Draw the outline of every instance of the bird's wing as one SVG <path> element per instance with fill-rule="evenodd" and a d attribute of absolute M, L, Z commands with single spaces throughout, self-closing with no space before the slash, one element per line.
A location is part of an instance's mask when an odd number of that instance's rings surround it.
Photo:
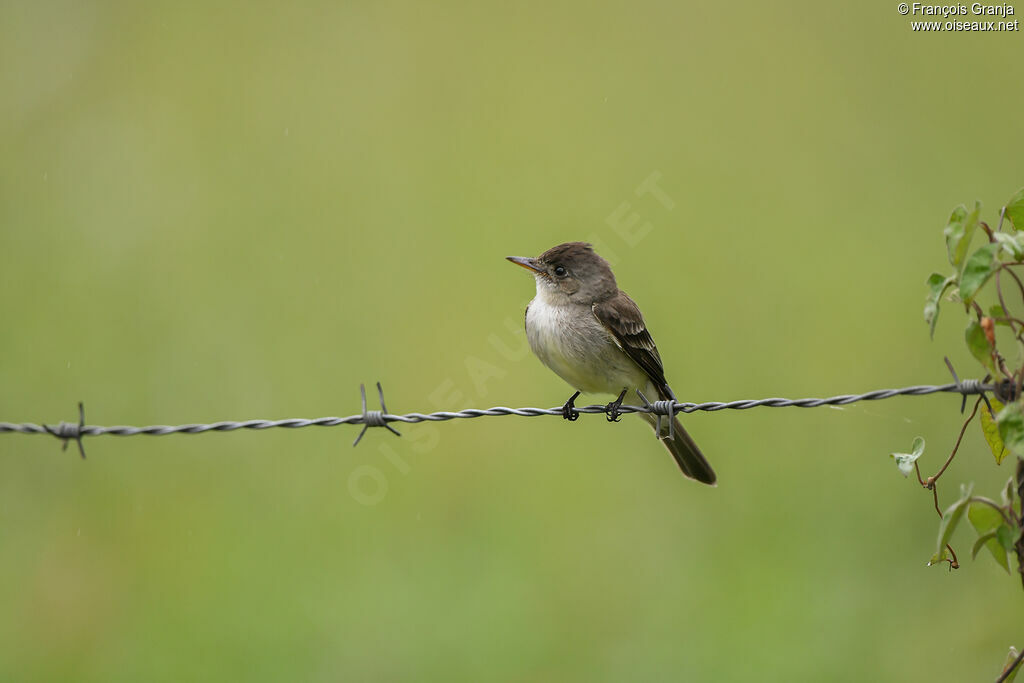
<path fill-rule="evenodd" d="M 612 335 L 616 343 L 649 377 L 668 398 L 672 395 L 665 378 L 663 365 L 655 344 L 645 325 L 641 312 L 633 300 L 620 290 L 616 296 L 606 301 L 593 304 L 592 309 L 593 313 L 598 320 Z"/>

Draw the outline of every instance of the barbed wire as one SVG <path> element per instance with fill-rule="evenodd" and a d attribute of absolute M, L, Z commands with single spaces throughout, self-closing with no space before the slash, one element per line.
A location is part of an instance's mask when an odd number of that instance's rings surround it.
<path fill-rule="evenodd" d="M 794 407 L 805 408 L 846 405 L 862 401 L 875 401 L 900 396 L 920 396 L 938 393 L 958 393 L 964 397 L 992 392 L 1003 399 L 1012 397 L 1015 387 L 1005 381 L 998 384 L 987 384 L 987 380 L 967 380 L 941 385 L 922 385 L 893 389 L 882 389 L 859 394 L 847 394 L 823 398 L 774 398 L 696 403 L 667 400 L 650 403 L 637 391 L 644 405 L 622 405 L 613 410 L 607 405 L 592 405 L 568 408 L 564 406 L 546 409 L 533 407 L 513 408 L 498 406 L 486 409 L 469 409 L 423 413 L 390 414 L 385 407 L 382 386 L 377 382 L 381 410 L 368 410 L 364 385 L 360 385 L 363 412 L 345 417 L 298 418 L 275 420 L 258 419 L 175 425 L 125 426 L 107 426 L 85 425 L 84 405 L 80 402 L 78 423 L 61 422 L 56 425 L 0 422 L 0 433 L 48 434 L 62 441 L 65 449 L 70 441 L 75 441 L 83 458 L 86 454 L 81 440 L 86 437 L 105 435 L 119 436 L 185 434 L 279 428 L 330 427 L 347 424 L 363 425 L 352 446 L 356 446 L 370 427 L 385 427 L 397 436 L 402 435 L 388 423 L 400 422 L 409 424 L 510 415 L 524 417 L 555 416 L 566 417 L 568 411 L 580 414 L 606 414 L 611 420 L 619 413 L 652 413 L 660 417 L 702 411 L 745 410 L 757 407 Z"/>

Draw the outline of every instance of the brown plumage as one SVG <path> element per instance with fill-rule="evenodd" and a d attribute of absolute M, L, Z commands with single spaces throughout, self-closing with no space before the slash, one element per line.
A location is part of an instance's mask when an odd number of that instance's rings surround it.
<path fill-rule="evenodd" d="M 639 389 L 651 400 L 676 400 L 667 382 L 661 357 L 636 302 L 619 289 L 609 264 L 586 243 L 570 242 L 553 247 L 537 258 L 507 257 L 512 261 L 534 272 L 538 294 L 527 309 L 526 319 L 527 336 L 533 351 L 544 363 L 576 389 L 589 392 L 618 394 Z M 686 476 L 708 484 L 716 484 L 716 475 L 696 444 L 674 416 L 671 439 L 662 434 L 662 440 Z M 650 424 L 655 425 L 655 415 L 641 414 Z"/>

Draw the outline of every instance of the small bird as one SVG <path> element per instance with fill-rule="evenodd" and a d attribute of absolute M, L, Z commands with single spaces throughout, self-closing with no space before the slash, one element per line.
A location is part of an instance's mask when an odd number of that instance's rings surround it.
<path fill-rule="evenodd" d="M 570 242 L 553 247 L 536 258 L 506 257 L 510 261 L 532 272 L 536 281 L 536 295 L 526 309 L 525 324 L 530 348 L 540 360 L 576 390 L 563 407 L 563 416 L 572 421 L 578 416 L 573 403 L 581 392 L 619 395 L 605 407 L 609 421 L 617 421 L 619 408 L 629 390 L 639 390 L 645 396 L 665 400 L 676 400 L 666 380 L 660 356 L 637 305 L 627 294 L 619 289 L 609 264 L 586 243 Z M 662 440 L 686 476 L 709 485 L 715 485 L 716 475 L 696 444 L 673 415 L 670 436 Z M 657 430 L 657 417 L 649 413 L 639 414 Z"/>

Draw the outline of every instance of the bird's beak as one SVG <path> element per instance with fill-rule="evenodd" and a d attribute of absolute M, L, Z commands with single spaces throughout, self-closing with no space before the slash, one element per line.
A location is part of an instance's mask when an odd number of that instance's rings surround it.
<path fill-rule="evenodd" d="M 538 264 L 536 259 L 523 257 L 510 256 L 505 258 L 511 262 L 522 267 L 537 273 L 544 273 L 544 271 Z"/>

